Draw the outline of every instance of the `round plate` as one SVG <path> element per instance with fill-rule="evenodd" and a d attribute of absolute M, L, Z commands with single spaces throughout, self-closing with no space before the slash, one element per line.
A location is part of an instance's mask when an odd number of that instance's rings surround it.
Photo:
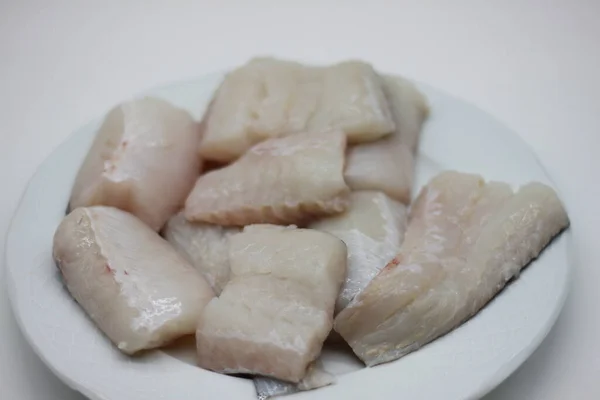
<path fill-rule="evenodd" d="M 119 353 L 96 328 L 64 289 L 51 255 L 53 233 L 64 215 L 74 177 L 100 123 L 99 119 L 80 129 L 54 152 L 40 167 L 28 186 L 12 222 L 6 245 L 8 288 L 14 312 L 25 336 L 45 363 L 69 385 L 92 399 L 126 400 L 197 400 L 202 398 L 255 399 L 254 388 L 250 380 L 221 375 L 197 368 L 187 352 L 176 346 L 166 351 L 153 351 L 132 359 Z M 357 370 L 349 359 L 332 357 L 327 362 L 340 373 L 336 385 L 294 395 L 298 399 L 363 399 L 370 395 L 380 399 L 404 398 L 409 399 L 463 399 L 480 397 L 497 385 L 521 364 L 541 342 L 556 319 L 565 298 L 568 285 L 570 236 L 568 231 L 557 239 L 521 275 L 470 321 L 429 345 L 397 361 L 371 368 Z M 423 84 L 417 84 L 430 100 L 431 115 L 424 128 L 418 157 L 416 189 L 443 168 L 482 174 L 485 178 L 506 181 L 516 186 L 534 180 L 552 185 L 549 178 L 526 145 L 511 131 L 477 108 Z M 144 93 L 163 98 L 188 110 L 198 119 L 224 74 L 220 73 L 198 79 L 170 85 Z"/>

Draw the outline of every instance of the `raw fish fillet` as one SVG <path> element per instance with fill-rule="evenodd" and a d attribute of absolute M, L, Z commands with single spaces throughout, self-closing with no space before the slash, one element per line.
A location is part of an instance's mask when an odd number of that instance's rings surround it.
<path fill-rule="evenodd" d="M 95 323 L 123 353 L 132 354 L 141 350 L 158 347 L 179 337 L 193 333 L 201 311 L 214 295 L 210 287 L 198 272 L 164 240 L 140 220 L 130 214 L 112 207 L 97 206 L 76 209 L 66 216 L 56 230 L 54 238 L 53 255 L 68 290 Z"/>
<path fill-rule="evenodd" d="M 181 254 L 201 273 L 214 290 L 215 294 L 219 295 L 229 279 L 230 272 L 229 263 L 229 238 L 241 230 L 236 227 L 224 227 L 211 224 L 190 222 L 186 220 L 182 211 L 169 219 L 163 230 L 164 237 Z"/>
<path fill-rule="evenodd" d="M 328 232 L 345 242 L 348 254 L 346 279 L 338 296 L 336 304 L 336 313 L 344 309 L 357 294 L 365 288 L 372 278 L 392 260 L 399 250 L 404 238 L 407 214 L 405 205 L 390 198 L 381 192 L 369 191 L 358 191 L 351 194 L 351 203 L 349 208 L 346 212 L 319 220 L 311 224 L 310 228 Z"/>
<path fill-rule="evenodd" d="M 271 139 L 256 145 L 237 161 L 230 165 L 200 176 L 185 205 L 185 215 L 188 220 L 207 222 L 222 225 L 247 225 L 255 223 L 268 223 L 281 224 L 302 223 L 308 218 L 342 212 L 348 205 L 349 189 L 346 185 L 343 177 L 344 155 L 346 137 L 340 130 L 326 134 L 318 133 L 304 133 L 281 138 Z"/>
<path fill-rule="evenodd" d="M 197 334 L 198 363 L 201 367 L 222 373 L 249 373 L 296 383 L 305 377 L 308 367 L 319 355 L 324 341 L 332 327 L 335 300 L 345 276 L 346 264 L 346 247 L 342 241 L 329 234 L 313 230 L 269 225 L 246 226 L 242 233 L 232 236 L 230 240 L 230 255 L 231 279 L 219 297 L 210 302 L 199 319 Z"/>
<path fill-rule="evenodd" d="M 71 209 L 84 206 L 99 205 L 113 206 L 132 213 L 150 226 L 153 230 L 159 230 L 171 215 L 181 208 L 201 169 L 201 161 L 196 151 L 200 137 L 198 125 L 186 111 L 174 107 L 165 101 L 152 98 L 144 98 L 121 104 L 110 111 L 106 117 L 79 171 L 71 194 L 70 205 Z"/>
<path fill-rule="evenodd" d="M 379 190 L 384 192 L 389 196 L 406 204 L 410 202 L 412 182 L 414 171 L 414 157 L 422 125 L 428 114 L 428 106 L 425 98 L 409 81 L 399 77 L 384 76 L 384 89 L 390 104 L 396 127 L 392 134 L 374 142 L 355 145 L 348 149 L 346 167 L 344 175 L 347 183 L 352 190 Z"/>
<path fill-rule="evenodd" d="M 335 383 L 335 377 L 324 369 L 321 362 L 318 360 L 309 365 L 305 377 L 297 384 L 287 382 L 271 378 L 257 377 L 253 379 L 257 395 L 258 400 L 265 400 L 273 397 L 286 395 L 304 391 L 311 390 L 330 385 Z"/>
<path fill-rule="evenodd" d="M 485 183 L 480 176 L 445 171 L 436 177 L 422 190 L 411 211 L 406 237 L 400 252 L 336 318 L 335 328 L 365 363 L 370 366 L 397 359 L 419 348 L 456 327 L 479 311 L 509 280 L 518 275 L 521 269 L 537 256 L 555 235 L 568 226 L 568 218 L 555 192 L 549 187 L 539 183 L 526 184 L 514 195 L 507 184 L 495 182 Z"/>
<path fill-rule="evenodd" d="M 227 75 L 217 92 L 205 116 L 206 127 L 204 137 L 200 144 L 200 154 L 206 159 L 227 162 L 235 160 L 254 144 L 268 138 L 284 136 L 295 132 L 341 130 L 347 134 L 350 144 L 375 140 L 391 132 L 395 126 L 378 75 L 368 63 L 349 61 L 326 67 L 312 67 L 293 62 L 267 58 L 256 58 Z"/>
<path fill-rule="evenodd" d="M 429 114 L 429 105 L 427 99 L 416 87 L 410 80 L 398 76 L 390 75 L 385 75 L 383 78 L 385 95 L 389 102 L 392 116 L 396 126 L 391 137 L 395 137 L 407 147 L 413 154 L 417 150 L 422 126 Z"/>

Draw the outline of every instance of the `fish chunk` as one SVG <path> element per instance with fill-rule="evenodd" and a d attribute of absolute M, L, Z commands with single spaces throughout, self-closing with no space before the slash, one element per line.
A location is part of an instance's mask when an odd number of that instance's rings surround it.
<path fill-rule="evenodd" d="M 199 126 L 186 111 L 174 107 L 165 101 L 153 98 L 145 98 L 124 103 L 111 110 L 107 115 L 78 173 L 70 198 L 70 208 L 98 205 L 113 206 L 132 213 L 157 231 L 162 227 L 169 217 L 181 207 L 201 170 L 201 160 L 196 151 L 200 138 Z"/>
<path fill-rule="evenodd" d="M 326 67 L 306 66 L 295 62 L 266 58 L 256 58 L 227 75 L 218 90 L 204 118 L 206 127 L 199 151 L 203 158 L 223 162 L 229 162 L 235 160 L 254 144 L 269 138 L 284 136 L 295 132 L 341 130 L 348 135 L 349 142 L 356 143 L 375 140 L 393 131 L 395 126 L 378 75 L 369 64 L 357 61 L 349 61 Z"/>
<path fill-rule="evenodd" d="M 198 363 L 201 367 L 222 373 L 249 373 L 296 383 L 300 382 L 306 375 L 308 366 L 319 356 L 324 341 L 331 330 L 335 300 L 345 276 L 346 264 L 346 248 L 343 242 L 332 235 L 314 230 L 268 225 L 247 226 L 242 233 L 232 236 L 230 240 L 230 255 L 231 279 L 219 297 L 210 302 L 199 319 L 197 334 Z"/>
<path fill-rule="evenodd" d="M 236 227 L 225 227 L 211 224 L 190 222 L 186 220 L 182 211 L 169 219 L 163 230 L 163 237 L 181 254 L 201 273 L 214 290 L 215 294 L 219 295 L 229 279 L 230 272 L 229 263 L 229 238 L 241 230 Z"/>
<path fill-rule="evenodd" d="M 349 208 L 346 212 L 319 220 L 308 226 L 312 229 L 316 229 L 330 233 L 344 241 L 347 247 L 348 256 L 347 263 L 347 277 L 338 296 L 336 304 L 336 313 L 344 309 L 357 294 L 364 289 L 371 280 L 397 254 L 403 241 L 406 228 L 407 211 L 405 205 L 392 199 L 383 193 L 374 191 L 358 191 L 351 194 L 351 203 Z"/>
<path fill-rule="evenodd" d="M 95 323 L 123 353 L 132 354 L 141 350 L 158 347 L 177 338 L 194 332 L 199 315 L 205 306 L 214 296 L 211 288 L 198 272 L 164 240 L 140 220 L 130 214 L 112 207 L 96 206 L 85 208 L 77 208 L 64 218 L 54 234 L 53 255 L 68 290 Z"/>
<path fill-rule="evenodd" d="M 422 125 L 428 114 L 428 106 L 425 98 L 412 83 L 402 77 L 383 76 L 384 89 L 390 104 L 396 128 L 392 134 L 374 142 L 355 145 L 348 149 L 346 169 L 344 175 L 347 183 L 352 190 L 379 190 L 384 192 L 389 196 L 406 204 L 410 203 L 412 182 L 414 171 L 414 154 L 416 150 Z"/>
<path fill-rule="evenodd" d="M 400 252 L 336 318 L 335 329 L 350 345 L 355 353 L 369 366 L 395 360 L 421 347 L 453 329 L 475 314 L 525 266 L 540 253 L 553 237 L 569 225 L 568 217 L 555 192 L 549 187 L 540 183 L 526 184 L 515 195 L 507 184 L 495 182 L 485 183 L 480 176 L 450 172 L 445 172 L 437 176 L 422 190 L 411 211 L 407 233 Z"/>
<path fill-rule="evenodd" d="M 309 365 L 305 377 L 297 384 L 287 382 L 276 379 L 259 377 L 253 379 L 258 399 L 265 400 L 273 397 L 286 395 L 296 393 L 302 391 L 307 391 L 330 385 L 335 383 L 335 377 L 325 370 L 319 359 Z"/>
<path fill-rule="evenodd" d="M 299 224 L 309 218 L 342 212 L 347 208 L 349 191 L 343 177 L 344 156 L 346 137 L 340 130 L 324 135 L 320 133 L 303 133 L 281 138 L 271 139 L 256 145 L 237 161 L 230 165 L 201 176 L 197 181 L 185 204 L 185 215 L 188 220 L 200 221 L 222 225 L 237 225 L 242 226 L 256 223 Z"/>

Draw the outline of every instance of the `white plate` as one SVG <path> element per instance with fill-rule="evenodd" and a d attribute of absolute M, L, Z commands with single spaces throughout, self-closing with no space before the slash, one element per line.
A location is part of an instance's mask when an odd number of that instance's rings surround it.
<path fill-rule="evenodd" d="M 64 289 L 51 256 L 52 235 L 64 214 L 74 177 L 100 123 L 100 119 L 81 128 L 45 161 L 32 179 L 15 214 L 8 236 L 6 250 L 9 294 L 15 314 L 23 332 L 37 353 L 54 372 L 69 385 L 92 399 L 115 400 L 141 400 L 256 399 L 252 381 L 217 374 L 195 367 L 185 345 L 166 351 L 155 351 L 134 359 L 121 355 L 94 326 Z M 541 342 L 556 319 L 565 298 L 568 285 L 570 233 L 566 232 L 481 312 L 464 325 L 422 349 L 395 362 L 356 371 L 356 362 L 334 353 L 327 356 L 327 364 L 341 374 L 336 385 L 291 396 L 295 399 L 363 399 L 370 395 L 380 399 L 463 399 L 480 397 L 496 386 L 521 364 Z M 442 168 L 481 173 L 487 179 L 503 180 L 518 185 L 535 179 L 551 185 L 549 178 L 525 144 L 511 131 L 478 109 L 428 86 L 418 84 L 431 103 L 431 116 L 424 129 L 418 161 L 417 182 L 418 188 Z M 169 85 L 149 92 L 187 109 L 198 119 L 223 74 L 214 74 L 200 79 Z"/>

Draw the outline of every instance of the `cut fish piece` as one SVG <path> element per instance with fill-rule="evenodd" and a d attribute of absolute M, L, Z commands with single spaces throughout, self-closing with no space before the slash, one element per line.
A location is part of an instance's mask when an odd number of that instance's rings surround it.
<path fill-rule="evenodd" d="M 246 227 L 242 233 L 232 236 L 230 240 L 230 265 L 232 278 L 225 287 L 220 297 L 210 302 L 200 317 L 197 334 L 198 361 L 200 366 L 214 371 L 228 373 L 249 373 L 296 383 L 305 377 L 308 365 L 318 357 L 324 341 L 331 329 L 335 300 L 345 276 L 346 262 L 346 247 L 342 241 L 329 234 L 313 230 L 257 225 Z"/>
<path fill-rule="evenodd" d="M 414 171 L 414 153 L 418 144 L 418 140 L 422 125 L 428 114 L 428 107 L 424 96 L 407 80 L 399 77 L 384 76 L 384 89 L 389 100 L 396 128 L 392 134 L 375 142 L 361 144 L 353 146 L 348 149 L 345 173 L 346 182 L 352 190 L 379 190 L 384 192 L 389 196 L 406 204 L 410 203 L 412 182 Z"/>
<path fill-rule="evenodd" d="M 306 219 L 340 212 L 345 210 L 348 205 L 349 189 L 346 185 L 343 177 L 344 155 L 346 137 L 340 130 L 326 134 L 318 133 L 307 133 L 294 135 L 283 138 L 271 139 L 256 145 L 237 161 L 230 165 L 200 176 L 185 205 L 185 215 L 188 220 L 208 222 L 220 225 L 247 225 L 257 223 L 272 223 L 276 224 L 303 223 Z"/>
<path fill-rule="evenodd" d="M 427 99 L 416 87 L 411 81 L 400 76 L 388 75 L 383 76 L 384 86 L 384 92 L 390 104 L 391 114 L 396 125 L 396 128 L 390 137 L 395 137 L 407 147 L 413 154 L 417 150 L 422 126 L 429 114 L 429 105 Z"/>
<path fill-rule="evenodd" d="M 305 377 L 297 384 L 287 382 L 271 378 L 258 377 L 253 379 L 258 399 L 263 400 L 271 398 L 319 388 L 335 383 L 335 376 L 327 372 L 324 368 L 321 362 L 318 360 L 309 365 Z"/>
<path fill-rule="evenodd" d="M 95 323 L 123 353 L 132 354 L 141 350 L 158 347 L 179 337 L 193 333 L 201 311 L 214 295 L 210 287 L 198 272 L 161 237 L 138 219 L 130 214 L 112 207 L 97 206 L 76 209 L 63 219 L 54 236 L 53 255 L 68 290 Z"/>
<path fill-rule="evenodd" d="M 403 241 L 406 227 L 406 218 L 407 214 L 405 205 L 390 198 L 381 192 L 369 191 L 358 191 L 351 194 L 351 204 L 348 210 L 341 214 L 322 219 L 311 224 L 310 228 L 328 232 L 346 242 L 348 256 L 346 280 L 338 296 L 336 304 L 336 313 L 341 312 L 358 293 L 364 289 L 371 280 L 397 254 Z"/>
<path fill-rule="evenodd" d="M 214 290 L 215 294 L 219 295 L 225 285 L 229 280 L 230 271 L 229 264 L 229 238 L 241 230 L 236 227 L 225 227 L 204 223 L 197 223 L 186 221 L 182 211 L 169 219 L 163 231 L 164 238 L 191 263 L 204 277 Z"/>
<path fill-rule="evenodd" d="M 375 140 L 393 131 L 395 126 L 378 75 L 369 64 L 357 61 L 349 61 L 326 67 L 312 67 L 293 62 L 267 58 L 256 58 L 227 75 L 218 90 L 205 116 L 206 130 L 200 145 L 200 154 L 206 159 L 227 162 L 237 159 L 254 144 L 265 139 L 284 136 L 295 132 L 341 130 L 348 135 L 349 142 L 356 143 Z"/>
<path fill-rule="evenodd" d="M 71 209 L 84 206 L 101 205 L 113 206 L 132 213 L 155 230 L 159 230 L 170 216 L 180 208 L 199 174 L 201 167 L 201 161 L 196 151 L 200 138 L 199 127 L 185 110 L 176 108 L 165 101 L 153 98 L 143 98 L 118 105 L 108 113 L 79 171 L 71 194 L 70 205 Z"/>
<path fill-rule="evenodd" d="M 540 253 L 550 240 L 569 224 L 567 215 L 554 191 L 549 187 L 539 183 L 526 184 L 514 195 L 507 184 L 493 182 L 486 184 L 477 176 L 446 171 L 434 178 L 421 192 L 411 211 L 408 230 L 400 252 L 336 318 L 335 328 L 364 362 L 370 366 L 397 359 L 419 348 L 451 330 L 475 314 L 525 266 Z"/>

